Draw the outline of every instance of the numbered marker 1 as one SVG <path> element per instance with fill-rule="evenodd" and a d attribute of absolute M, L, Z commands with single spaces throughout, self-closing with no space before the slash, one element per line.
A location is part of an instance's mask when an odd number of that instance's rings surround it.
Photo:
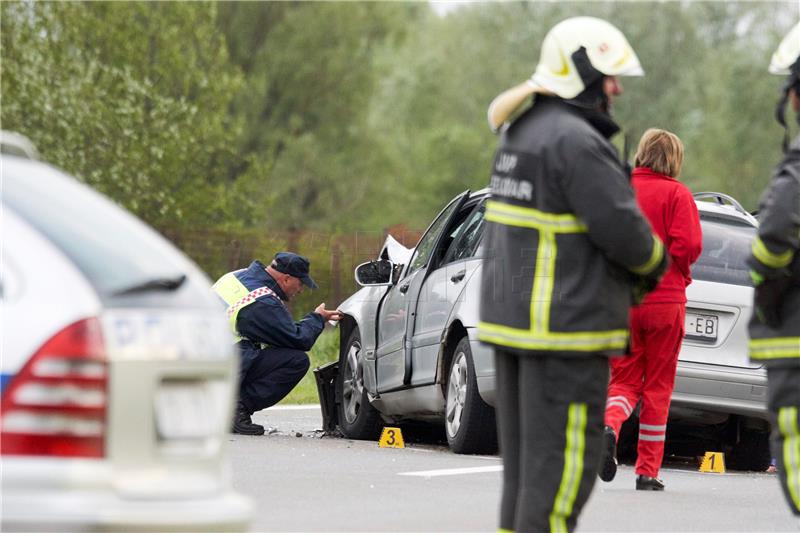
<path fill-rule="evenodd" d="M 702 460 L 699 471 L 702 472 L 725 473 L 725 469 L 724 454 L 720 452 L 706 452 Z"/>
<path fill-rule="evenodd" d="M 404 448 L 404 442 L 400 428 L 392 427 L 385 427 L 382 432 L 379 442 L 379 447 Z"/>

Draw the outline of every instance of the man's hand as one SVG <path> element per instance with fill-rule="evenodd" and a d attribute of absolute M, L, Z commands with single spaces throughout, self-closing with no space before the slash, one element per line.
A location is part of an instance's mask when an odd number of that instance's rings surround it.
<path fill-rule="evenodd" d="M 787 275 L 781 275 L 777 278 L 767 279 L 752 270 L 751 275 L 755 286 L 754 309 L 756 315 L 759 320 L 771 328 L 775 329 L 779 328 L 782 322 L 780 314 L 780 309 L 785 292 L 791 284 L 791 278 Z"/>
<path fill-rule="evenodd" d="M 332 310 L 327 310 L 325 307 L 325 303 L 321 303 L 315 310 L 315 313 L 319 314 L 323 317 L 324 321 L 338 321 L 342 319 L 342 313 L 338 309 Z"/>

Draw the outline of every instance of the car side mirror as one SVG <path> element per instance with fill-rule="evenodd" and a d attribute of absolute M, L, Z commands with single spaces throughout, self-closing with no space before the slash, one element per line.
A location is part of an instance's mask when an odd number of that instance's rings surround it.
<path fill-rule="evenodd" d="M 390 286 L 394 284 L 393 273 L 395 269 L 395 265 L 389 260 L 379 259 L 381 260 L 375 260 L 358 265 L 355 270 L 355 278 L 358 284 L 362 286 Z"/>

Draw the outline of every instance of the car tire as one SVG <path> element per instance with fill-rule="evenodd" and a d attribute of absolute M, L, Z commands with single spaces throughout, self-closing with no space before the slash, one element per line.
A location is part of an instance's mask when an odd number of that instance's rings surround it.
<path fill-rule="evenodd" d="M 460 454 L 488 454 L 497 452 L 497 433 L 494 409 L 483 401 L 478 390 L 469 340 L 465 335 L 457 345 L 449 368 L 445 397 L 445 431 L 449 446 L 453 452 Z"/>
<path fill-rule="evenodd" d="M 370 403 L 367 392 L 363 382 L 363 359 L 362 348 L 359 329 L 355 328 L 350 335 L 340 355 L 340 370 L 337 377 L 337 411 L 339 428 L 344 437 L 353 439 L 372 440 L 377 438 L 382 428 L 382 424 L 380 414 Z"/>
<path fill-rule="evenodd" d="M 742 432 L 739 443 L 734 446 L 729 455 L 727 462 L 728 467 L 735 470 L 741 470 L 763 472 L 770 466 L 771 460 L 769 437 L 769 432 L 752 430 L 746 430 Z"/>

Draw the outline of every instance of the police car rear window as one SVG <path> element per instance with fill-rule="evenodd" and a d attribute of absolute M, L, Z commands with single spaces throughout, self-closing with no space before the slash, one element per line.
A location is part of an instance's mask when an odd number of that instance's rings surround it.
<path fill-rule="evenodd" d="M 38 162 L 30 162 L 14 157 L 3 157 L 3 204 L 15 212 L 55 244 L 71 259 L 98 291 L 101 297 L 114 295 L 118 292 L 154 279 L 173 278 L 182 274 L 196 274 L 196 268 L 166 240 L 146 225 L 102 195 L 52 167 Z"/>
<path fill-rule="evenodd" d="M 692 279 L 746 286 L 752 286 L 749 274 L 749 269 L 745 262 L 750 252 L 751 243 L 757 230 L 750 225 L 738 224 L 725 220 L 707 217 L 702 217 L 701 221 L 703 236 L 703 250 L 701 256 L 692 268 Z"/>

